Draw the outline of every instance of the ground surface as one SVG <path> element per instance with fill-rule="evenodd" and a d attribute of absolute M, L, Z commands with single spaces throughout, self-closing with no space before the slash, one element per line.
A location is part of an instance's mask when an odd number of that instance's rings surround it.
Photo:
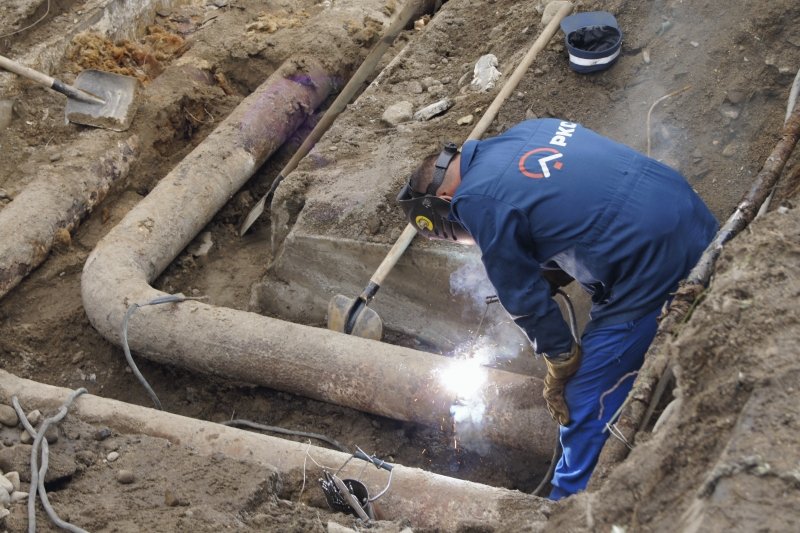
<path fill-rule="evenodd" d="M 636 484 L 614 476 L 587 516 L 586 497 L 577 498 L 553 519 L 573 530 L 617 523 L 647 530 L 670 530 L 688 507 L 686 527 L 716 530 L 741 526 L 735 504 L 760 482 L 784 496 L 786 523 L 777 514 L 763 524 L 766 530 L 796 530 L 797 462 L 783 456 L 797 449 L 797 363 L 785 354 L 797 354 L 797 314 L 792 300 L 797 294 L 797 218 L 795 209 L 752 230 L 759 235 L 724 259 L 725 281 L 716 286 L 674 348 L 684 370 L 679 381 L 687 415 L 671 423 L 672 439 L 655 440 L 635 453 L 625 468 Z M 585 77 L 569 71 L 560 39 L 547 47 L 504 108 L 490 132 L 500 131 L 529 116 L 556 116 L 579 122 L 646 152 L 648 147 L 647 116 L 651 105 L 661 96 L 689 87 L 652 109 L 651 153 L 681 170 L 721 220 L 729 214 L 778 140 L 789 89 L 800 62 L 800 6 L 793 0 L 715 3 L 701 0 L 653 1 L 584 2 L 581 10 L 606 9 L 616 13 L 625 35 L 622 55 L 612 70 Z M 329 32 L 358 43 L 365 54 L 381 27 L 375 21 L 354 16 L 352 28 L 326 28 L 324 11 L 330 2 L 236 1 L 202 2 L 159 12 L 154 29 L 131 45 L 113 49 L 118 64 L 146 80 L 146 97 L 130 132 L 139 135 L 144 150 L 126 185 L 113 193 L 46 262 L 0 302 L 0 365 L 19 376 L 143 405 L 151 403 L 124 363 L 122 352 L 91 329 L 80 304 L 80 273 L 85 259 L 99 239 L 233 108 L 286 58 L 298 50 L 313 52 L 317 33 Z M 168 449 L 157 439 L 133 435 L 95 442 L 94 431 L 75 422 L 65 427 L 53 450 L 87 449 L 92 455 L 54 490 L 53 503 L 63 515 L 91 530 L 217 530 L 228 526 L 287 531 L 324 531 L 328 511 L 297 505 L 275 488 L 256 484 L 235 465 L 207 465 Z M 451 450 L 447 434 L 289 395 L 143 362 L 139 364 L 169 411 L 216 422 L 238 417 L 298 430 L 320 432 L 347 444 L 358 443 L 402 464 L 507 487 L 531 491 L 541 473 L 517 470 L 503 451 L 486 458 Z M 160 290 L 211 295 L 216 304 L 246 309 L 252 284 L 262 276 L 269 261 L 269 223 L 265 216 L 245 240 L 236 237 L 236 225 L 291 153 L 289 145 L 206 228 L 214 245 L 207 255 L 182 254 L 155 284 Z M 0 130 L 0 209 L 22 191 L 42 167 L 65 172 L 98 155 L 87 129 L 63 122 L 63 97 L 29 84 L 6 84 L 0 98 L 14 100 L 10 123 Z M 432 66 L 442 65 L 450 47 L 496 54 L 505 73 L 539 29 L 537 2 L 450 0 L 442 10 L 461 8 L 435 48 L 414 51 Z M 0 7 L 0 54 L 17 58 L 33 43 L 64 30 L 92 2 L 15 0 Z M 397 101 L 429 97 L 421 74 L 398 68 L 389 80 L 396 96 L 360 107 L 366 122 Z M 728 442 L 750 415 L 762 421 L 751 433 L 781 435 L 769 443 L 769 453 L 735 470 L 735 461 L 757 454 L 732 450 Z M 102 41 L 83 41 L 52 74 L 71 82 L 82 61 L 104 62 Z M 427 153 L 441 138 L 464 138 L 470 127 L 455 120 L 475 111 L 467 97 L 440 120 L 441 136 L 420 149 Z M 120 486 L 102 457 L 115 445 L 140 482 Z M 446 93 L 460 94 L 472 64 L 456 64 L 438 80 Z M 163 508 L 164 489 L 193 479 L 183 497 L 192 505 Z M 190 84 L 170 67 L 182 62 L 196 66 L 208 61 L 207 77 Z M 389 241 L 392 227 L 403 227 L 398 213 L 387 208 L 389 219 L 378 234 L 355 237 Z M 748 408 L 758 413 L 764 396 L 780 398 L 770 409 L 787 412 L 786 418 L 745 414 Z M 17 503 L 5 526 L 24 531 L 24 507 Z M 36 27 L 5 37 L 40 18 L 50 6 L 50 14 Z M 710 475 L 718 460 L 736 475 Z M 383 126 L 365 134 L 391 139 L 392 130 Z M 775 475 L 749 476 L 767 461 Z M 348 150 L 346 157 L 360 157 L 369 165 L 369 151 Z M 413 29 L 402 36 L 395 52 L 415 37 Z M 14 436 L 7 436 L 7 451 L 19 447 Z M 748 343 L 770 348 L 737 351 Z M 781 380 L 771 379 L 772 368 L 781 368 Z M 753 436 L 744 448 L 761 446 Z M 772 515 L 768 500 L 762 514 Z"/>

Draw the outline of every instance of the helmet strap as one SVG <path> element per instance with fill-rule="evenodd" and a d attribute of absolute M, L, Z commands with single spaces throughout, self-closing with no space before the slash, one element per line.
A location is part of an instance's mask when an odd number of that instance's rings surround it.
<path fill-rule="evenodd" d="M 447 142 L 438 156 L 434 165 L 433 178 L 426 191 L 428 195 L 436 196 L 436 194 L 443 182 L 446 174 L 447 169 L 455 156 L 458 154 L 458 148 L 456 144 L 452 142 Z"/>

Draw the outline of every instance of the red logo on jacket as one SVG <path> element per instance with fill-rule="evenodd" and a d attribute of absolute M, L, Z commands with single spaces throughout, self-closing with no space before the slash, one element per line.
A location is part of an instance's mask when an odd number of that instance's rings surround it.
<path fill-rule="evenodd" d="M 543 147 L 545 148 L 538 148 L 527 152 L 519 159 L 519 170 L 524 176 L 535 179 L 548 178 L 551 176 L 551 168 L 557 170 L 561 170 L 563 166 L 562 162 L 557 160 L 563 157 L 562 153 L 553 148 Z"/>

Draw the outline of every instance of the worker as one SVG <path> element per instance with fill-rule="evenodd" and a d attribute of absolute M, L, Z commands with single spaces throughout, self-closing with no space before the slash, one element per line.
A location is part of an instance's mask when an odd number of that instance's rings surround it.
<path fill-rule="evenodd" d="M 490 139 L 466 141 L 460 151 L 451 143 L 439 154 L 430 156 L 415 170 L 397 198 L 411 222 L 427 237 L 478 244 L 483 263 L 501 304 L 528 337 L 536 353 L 544 356 L 547 372 L 544 382 L 544 400 L 551 415 L 558 424 L 563 452 L 553 476 L 550 498 L 559 499 L 585 489 L 608 433 L 604 427 L 624 401 L 656 331 L 659 312 L 715 235 L 718 222 L 679 172 L 624 145 L 604 137 L 576 123 L 555 119 L 537 119 L 525 121 Z M 579 341 L 574 338 L 553 298 L 555 289 L 575 279 L 591 297 L 590 319 Z"/>

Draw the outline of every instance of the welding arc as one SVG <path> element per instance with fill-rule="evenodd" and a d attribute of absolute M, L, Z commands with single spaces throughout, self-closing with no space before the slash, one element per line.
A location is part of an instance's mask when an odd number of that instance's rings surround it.
<path fill-rule="evenodd" d="M 415 226 L 409 223 L 384 259 L 371 279 L 369 284 L 357 299 L 351 299 L 341 294 L 335 295 L 328 304 L 328 329 L 376 340 L 381 340 L 383 326 L 380 318 L 375 311 L 367 306 L 375 295 L 385 277 L 398 261 L 417 233 Z M 480 139 L 499 112 L 501 106 L 517 86 L 537 55 L 547 44 L 557 31 L 561 20 L 572 11 L 573 5 L 567 1 L 559 10 L 532 45 L 519 64 L 495 97 L 466 140 Z"/>

